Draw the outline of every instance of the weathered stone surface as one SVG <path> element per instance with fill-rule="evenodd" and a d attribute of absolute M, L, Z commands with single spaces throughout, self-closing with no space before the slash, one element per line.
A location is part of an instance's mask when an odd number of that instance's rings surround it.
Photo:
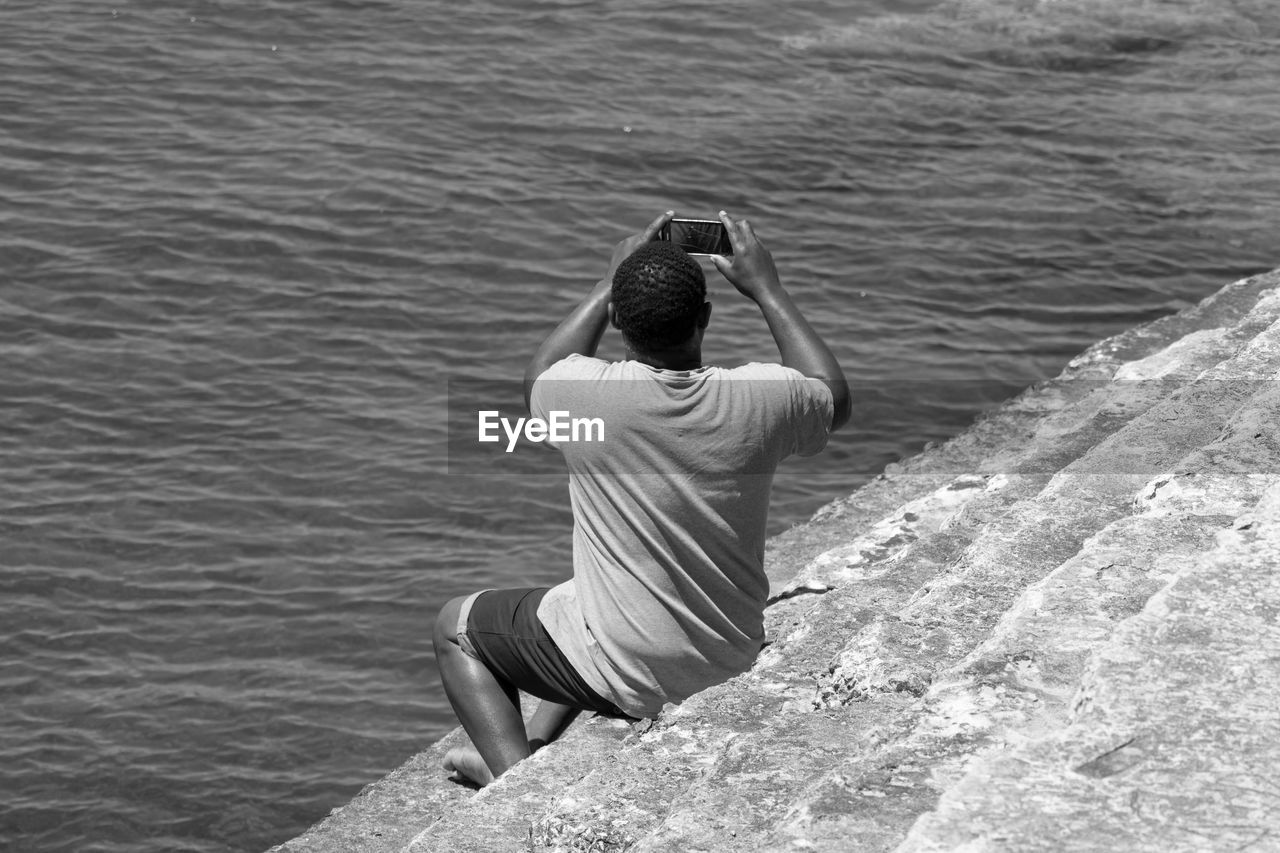
<path fill-rule="evenodd" d="M 1280 548 L 1280 289 L 1280 271 L 1233 284 L 1193 308 L 1102 342 L 1072 362 L 1060 377 L 1030 389 L 955 439 L 912 458 L 768 544 L 766 559 L 776 601 L 765 614 L 769 643 L 752 670 L 634 727 L 601 719 L 580 721 L 563 737 L 476 795 L 445 781 L 437 765 L 458 731 L 280 850 L 631 850 L 945 850 L 1280 849 L 1279 713 L 1276 566 Z"/>
<path fill-rule="evenodd" d="M 1058 377 L 1035 385 L 995 411 L 983 416 L 963 434 L 903 461 L 847 497 L 832 501 L 810 520 L 772 538 L 766 545 L 766 568 L 771 579 L 781 585 L 817 555 L 857 535 L 873 523 L 890 515 L 898 506 L 941 487 L 958 476 L 978 471 L 999 472 L 1014 470 L 1002 457 L 1019 455 L 1026 446 L 1035 442 L 1035 432 L 1054 413 L 1072 411 L 1081 400 L 1111 381 L 1119 367 L 1158 353 L 1197 331 L 1227 329 L 1232 339 L 1223 338 L 1223 358 L 1236 340 L 1246 340 L 1276 318 L 1258 319 L 1254 313 L 1260 295 L 1280 284 L 1277 272 L 1234 281 L 1190 308 L 1103 340 L 1071 361 Z M 1197 363 L 1172 373 L 1193 379 Z M 1201 361 L 1213 361 L 1213 353 L 1201 352 Z"/>
<path fill-rule="evenodd" d="M 890 829 L 929 805 L 925 791 L 946 786 L 975 754 L 1001 750 L 1065 725 L 1072 693 L 1077 689 L 1090 653 L 1114 631 L 1116 623 L 1143 608 L 1148 598 L 1180 570 L 1193 565 L 1213 543 L 1213 536 L 1232 522 L 1220 509 L 1259 497 L 1253 477 L 1218 477 L 1212 487 L 1201 490 L 1197 502 L 1190 492 L 1155 494 L 1141 504 L 1144 513 L 1116 521 L 1086 542 L 1082 550 L 1041 581 L 1029 587 L 992 630 L 988 639 L 952 668 L 936 676 L 911 730 L 895 741 L 885 755 L 861 765 L 871 769 L 896 764 L 895 756 L 906 756 L 906 763 L 929 766 L 930 773 L 911 784 L 901 783 L 872 795 L 861 789 L 850 791 L 848 781 L 858 765 L 851 760 L 805 793 L 762 850 L 789 841 L 801 841 L 817 849 L 840 849 L 848 837 L 895 837 Z M 883 808 L 848 812 L 841 801 L 853 796 L 881 799 Z M 968 820 L 968 810 L 957 819 Z"/>
<path fill-rule="evenodd" d="M 532 824 L 560 794 L 563 789 L 591 773 L 597 766 L 615 761 L 622 741 L 632 729 L 627 722 L 599 717 L 594 717 L 572 727 L 560 740 L 545 747 L 469 798 L 465 807 L 447 810 L 432 826 L 414 838 L 405 849 L 411 853 L 426 853 L 439 850 L 454 853 L 488 853 L 495 850 L 495 839 L 511 839 L 511 849 L 516 849 L 516 842 L 528 839 Z"/>
<path fill-rule="evenodd" d="M 1192 453 L 1231 418 L 1242 392 L 1257 387 L 1214 384 L 1175 394 L 1103 441 L 1032 498 L 1023 498 L 996 523 L 986 527 L 946 575 L 903 610 L 884 614 L 853 635 L 826 673 L 819 676 L 814 706 L 831 710 L 875 700 L 885 693 L 927 697 L 927 703 L 894 711 L 893 722 L 904 729 L 903 738 L 892 738 L 868 755 L 849 749 L 838 766 L 823 769 L 829 784 L 799 793 L 791 809 L 805 818 L 797 828 L 794 814 L 780 822 L 793 827 L 790 842 L 819 843 L 814 824 L 821 824 L 835 850 L 848 838 L 893 837 L 907 828 L 885 826 L 885 821 L 911 817 L 929 802 L 920 785 L 900 785 L 876 795 L 883 807 L 826 814 L 823 805 L 841 801 L 832 790 L 846 790 L 851 773 L 859 779 L 898 762 L 891 755 L 927 756 L 935 771 L 954 767 L 981 746 L 993 712 L 1016 716 L 1021 725 L 1043 725 L 1044 701 L 1035 691 L 1008 691 L 996 672 L 1032 669 L 1041 639 L 1030 635 L 975 661 L 948 686 L 932 687 L 940 669 L 987 636 L 994 618 L 1008 609 L 1012 596 L 1031 580 L 1076 555 L 1083 535 L 1127 514 L 1144 479 L 1138 474 L 1093 474 L 1148 463 L 1158 471 L 1175 460 L 1178 453 Z M 1117 614 L 1139 607 L 1159 585 L 1127 583 L 1114 571 L 1105 581 L 1095 575 L 1091 594 Z M 1086 645 L 1104 637 L 1114 619 L 1106 619 L 1106 627 L 1074 624 L 1065 613 L 1049 626 L 1070 642 Z M 1158 526 L 1147 535 L 1155 549 L 1186 540 L 1202 548 L 1208 536 L 1194 524 L 1182 539 L 1171 537 L 1173 525 Z M 715 808 L 719 812 L 751 796 L 750 786 L 723 785 Z M 1079 673 L 1080 657 L 1074 657 L 1075 672 L 1059 680 L 1056 705 L 1060 708 Z M 771 748 L 778 739 L 767 729 L 756 738 L 762 753 L 785 757 Z M 1133 436 L 1146 437 L 1154 430 L 1163 435 L 1160 443 L 1134 448 Z M 779 842 L 778 837 L 744 838 L 741 832 L 737 840 L 762 847 Z M 693 849 L 716 849 L 709 839 L 683 839 Z M 1194 404 L 1196 417 L 1168 418 L 1169 409 L 1181 411 Z M 1131 530 L 1124 546 L 1138 549 Z M 862 590 L 874 577 L 861 572 Z M 909 563 L 909 548 L 894 562 Z M 685 810 L 707 809 L 700 803 Z"/>
<path fill-rule="evenodd" d="M 470 797 L 470 792 L 451 783 L 442 783 L 442 761 L 447 750 L 468 743 L 464 733 L 457 729 L 383 779 L 367 787 L 352 801 L 299 837 L 272 848 L 272 853 L 303 853 L 307 851 L 325 851 L 329 853 L 388 853 L 403 850 L 424 827 L 433 823 L 443 814 L 462 805 Z"/>
<path fill-rule="evenodd" d="M 1218 544 L 1204 559 L 1186 563 L 1172 581 L 1098 648 L 1074 703 L 1070 725 L 1007 751 L 992 753 L 944 796 L 937 811 L 920 821 L 900 849 L 904 851 L 979 850 L 1177 851 L 1276 850 L 1280 843 L 1280 594 L 1280 486 L 1272 486 L 1255 509 L 1219 535 Z"/>

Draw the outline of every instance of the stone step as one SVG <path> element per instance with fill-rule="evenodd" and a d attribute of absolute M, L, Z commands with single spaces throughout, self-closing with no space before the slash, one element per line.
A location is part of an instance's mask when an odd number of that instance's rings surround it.
<path fill-rule="evenodd" d="M 991 525 L 962 562 L 939 583 L 927 589 L 901 614 L 904 621 L 930 624 L 946 617 L 959 626 L 969 623 L 978 611 L 988 615 L 1002 611 L 1017 593 L 1043 575 L 1039 567 L 1051 568 L 1058 563 L 1045 557 L 1046 548 L 1074 553 L 1073 543 L 1083 542 L 1082 531 L 1095 531 L 1131 510 L 1130 502 L 1143 484 L 1159 473 L 1174 470 L 1183 459 L 1213 443 L 1230 428 L 1237 411 L 1250 411 L 1250 401 L 1268 386 L 1255 381 L 1224 381 L 1219 377 L 1273 373 L 1280 371 L 1280 323 L 1273 323 L 1231 358 L 1202 373 L 1194 383 L 1177 388 L 1169 397 L 1137 417 L 1057 473 L 1042 492 L 1004 517 L 998 525 Z M 1280 307 L 1280 298 L 1270 302 Z"/>
<path fill-rule="evenodd" d="M 448 750 L 468 743 L 465 733 L 459 727 L 379 781 L 368 786 L 347 804 L 313 826 L 304 834 L 270 849 L 267 853 L 300 853 L 350 851 L 365 853 L 399 853 L 427 826 L 436 821 L 441 815 L 464 805 L 473 792 L 450 783 L 443 783 L 442 762 Z"/>
<path fill-rule="evenodd" d="M 984 416 L 961 435 L 887 468 L 885 472 L 847 497 L 830 502 L 810 520 L 770 539 L 766 544 L 766 571 L 778 586 L 788 581 L 798 568 L 830 548 L 832 539 L 852 539 L 876 522 L 892 515 L 899 506 L 944 487 L 958 476 L 976 472 L 1007 472 L 1016 470 L 1007 455 L 1017 456 L 1046 418 L 1072 408 L 1114 378 L 1117 369 L 1169 350 L 1184 362 L 1194 356 L 1197 348 L 1216 340 L 1224 352 L 1229 352 L 1269 323 L 1259 320 L 1258 298 L 1277 286 L 1280 275 L 1270 273 L 1235 281 L 1191 307 L 1101 341 L 1071 361 L 1059 376 L 1032 386 L 1012 400 Z M 1186 337 L 1195 336 L 1196 346 L 1179 344 Z M 1068 413 L 1062 420 L 1067 431 L 1074 415 Z"/>
<path fill-rule="evenodd" d="M 1202 384 L 1195 389 L 1184 389 L 1074 464 L 1089 473 L 1056 478 L 1044 492 L 1002 518 L 997 531 L 987 530 L 968 550 L 957 571 L 896 616 L 879 616 L 855 634 L 828 675 L 821 678 L 816 704 L 834 711 L 891 694 L 921 695 L 934 678 L 936 665 L 973 646 L 1028 580 L 1044 574 L 1076 552 L 1080 541 L 1127 511 L 1140 482 L 1134 475 L 1096 475 L 1090 470 L 1141 460 L 1158 470 L 1212 438 L 1227 420 L 1241 393 L 1257 385 Z M 738 766 L 767 767 L 788 759 L 778 729 L 806 729 L 808 723 L 789 718 L 733 742 L 727 776 L 718 763 L 698 781 L 657 833 L 661 840 L 644 844 L 638 849 L 716 849 L 722 834 L 698 815 L 715 814 L 740 827 L 735 843 L 757 843 L 750 830 L 771 824 L 773 809 L 762 806 L 780 793 L 774 781 L 755 771 L 746 775 L 734 772 Z M 899 726 L 913 715 L 900 707 L 900 700 L 856 708 L 857 725 L 875 728 Z M 1186 412 L 1189 406 L 1198 416 L 1165 430 L 1161 444 L 1135 456 L 1129 438 L 1165 423 L 1170 408 Z M 823 772 L 820 751 L 795 762 L 806 772 Z M 811 611 L 804 620 L 806 638 L 818 632 L 823 621 Z M 864 822 L 858 826 L 858 838 L 869 829 Z M 1236 359 L 1252 352 L 1252 343 Z M 1024 545 L 1035 542 L 1031 553 Z"/>
<path fill-rule="evenodd" d="M 1249 406 L 1255 392 L 1266 388 L 1254 382 L 1223 382 L 1204 377 L 1178 390 L 1060 471 L 1035 498 L 1021 502 L 993 524 L 988 524 L 963 557 L 939 582 L 922 587 L 919 595 L 898 614 L 901 624 L 915 627 L 905 645 L 922 644 L 946 622 L 959 631 L 971 624 L 984 624 L 1004 610 L 1020 591 L 1078 551 L 1079 543 L 1109 523 L 1130 513 L 1133 497 L 1155 473 L 1174 470 L 1182 458 L 1197 454 L 1230 429 L 1234 413 L 1255 421 L 1267 418 L 1257 405 Z M 867 638 L 856 636 L 849 642 L 847 671 L 832 672 L 830 692 L 838 698 L 843 680 L 847 689 L 857 690 L 857 670 L 868 658 Z M 1280 338 L 1280 325 L 1274 325 L 1229 360 L 1230 364 L 1253 363 L 1270 351 L 1273 340 Z M 905 643 L 884 637 L 872 644 L 877 649 Z"/>
<path fill-rule="evenodd" d="M 1042 484 L 1033 476 L 1052 474 L 1081 457 L 1100 442 L 1192 380 L 1211 375 L 1214 368 L 1242 372 L 1247 344 L 1280 319 L 1280 296 L 1265 296 L 1232 327 L 1200 330 L 1138 360 L 1120 365 L 1109 365 L 1123 381 L 1077 380 L 1069 400 L 1060 387 L 1052 391 L 1041 389 L 1005 407 L 1035 410 L 1038 418 L 1020 442 L 998 442 L 998 452 L 966 458 L 974 473 L 965 472 L 900 504 L 888 516 L 867 522 L 848 543 L 818 554 L 788 581 L 776 586 L 773 603 L 804 593 L 822 593 L 847 582 L 866 580 L 867 565 L 884 563 L 908 544 L 939 530 L 944 523 L 955 527 L 957 515 L 969 526 L 992 520 L 991 510 L 1003 511 L 1004 502 L 969 502 L 974 496 L 1007 486 L 1011 475 L 1033 475 L 1015 485 L 1015 493 L 1028 494 Z"/>
<path fill-rule="evenodd" d="M 1097 383 L 1065 404 L 1060 397 L 1040 411 L 1052 411 L 1038 420 L 1023 442 L 1001 445 L 1001 453 L 969 460 L 980 473 L 962 474 L 934 490 L 900 505 L 891 515 L 871 523 L 849 543 L 827 551 L 810 560 L 800 572 L 776 588 L 775 601 L 806 593 L 821 593 L 845 583 L 866 580 L 867 565 L 882 564 L 908 544 L 939 529 L 943 521 L 955 527 L 957 515 L 969 526 L 992 520 L 991 510 L 1003 511 L 1004 502 L 982 501 L 969 505 L 975 495 L 1008 485 L 1010 475 L 1053 473 L 1084 455 L 1089 449 L 1189 381 L 1206 374 L 1225 360 L 1240 371 L 1239 363 L 1231 361 L 1244 345 L 1280 318 L 1280 298 L 1264 299 L 1236 325 L 1225 329 L 1202 330 L 1140 360 L 1119 366 L 1118 371 L 1125 381 Z M 1017 482 L 1014 493 L 1028 493 L 1040 485 L 1035 479 Z M 781 607 L 777 611 L 797 622 L 794 608 Z"/>
<path fill-rule="evenodd" d="M 575 722 L 556 742 L 543 748 L 511 769 L 497 780 L 447 811 L 437 821 L 422 829 L 403 849 L 412 853 L 439 851 L 451 853 L 489 853 L 501 849 L 524 850 L 523 843 L 529 840 L 532 825 L 565 788 L 588 774 L 601 764 L 613 760 L 632 728 L 630 722 L 600 717 L 590 717 Z"/>
<path fill-rule="evenodd" d="M 836 721 L 817 714 L 775 725 L 778 712 L 795 704 L 798 692 L 811 692 L 812 670 L 824 668 L 838 646 L 810 641 L 812 634 L 825 634 L 833 643 L 850 632 L 850 617 L 903 606 L 913 591 L 944 567 L 967 537 L 940 533 L 961 507 L 970 511 L 971 521 L 951 526 L 973 532 L 1005 510 L 1010 501 L 1024 499 L 1049 479 L 1047 474 L 996 477 L 967 474 L 917 499 L 849 544 L 818 557 L 799 580 L 781 592 L 822 591 L 883 575 L 902 549 L 925 538 L 941 540 L 913 549 L 925 555 L 912 561 L 913 570 L 894 570 L 894 584 L 871 585 L 874 601 L 849 602 L 841 596 L 823 596 L 817 605 L 801 605 L 794 617 L 800 636 L 787 636 L 765 653 L 753 674 L 693 698 L 624 746 L 617 763 L 597 770 L 564 791 L 533 824 L 533 836 L 554 847 L 582 843 L 629 845 L 654 834 L 667 839 L 685 816 L 698 832 L 716 834 L 704 815 L 715 812 L 737 832 L 744 832 L 752 816 L 777 812 L 759 806 L 772 796 L 780 809 L 787 803 L 771 776 L 757 772 L 754 785 L 726 784 L 724 773 L 753 759 L 744 744 L 755 742 L 845 743 L 853 731 L 874 731 L 902 716 L 896 705 L 846 712 Z M 1055 411 L 1065 413 L 1086 398 L 1086 415 L 1064 414 L 1045 428 L 1052 441 L 1034 442 L 1021 458 L 1003 457 L 1001 463 L 1049 472 L 1061 464 L 1064 445 L 1083 451 L 1157 402 L 1170 386 L 1139 382 L 1118 391 L 1114 385 L 1096 383 Z M 456 814 L 421 838 L 445 850 L 485 827 L 505 826 L 507 839 L 527 824 L 528 812 L 516 808 L 507 824 L 478 804 L 474 815 Z M 1229 352 L 1243 334 L 1233 329 L 1234 335 L 1203 336 L 1197 347 L 1183 347 L 1164 358 L 1165 376 L 1185 382 Z M 841 759 L 841 752 L 807 749 L 786 770 L 798 786 Z M 902 700 L 913 701 L 929 680 L 907 675 Z M 771 625 L 786 627 L 785 609 L 797 610 L 792 601 L 771 608 Z M 726 791 L 734 794 L 713 810 L 700 792 Z M 875 644 L 886 643 L 895 623 L 881 621 Z M 883 672 L 879 689 L 893 683 L 894 672 Z M 1250 316 L 1243 325 L 1252 333 L 1259 322 Z M 634 779 L 647 780 L 640 791 Z M 676 845 L 694 841 L 683 836 Z"/>
<path fill-rule="evenodd" d="M 950 533 L 941 533 L 958 508 L 976 503 L 1013 502 L 1049 478 L 990 478 L 966 476 L 917 501 L 877 525 L 868 535 L 825 556 L 820 562 L 834 569 L 822 577 L 841 583 L 837 593 L 786 598 L 768 610 L 769 634 L 784 634 L 765 651 L 751 672 L 708 690 L 669 710 L 622 755 L 618 764 L 597 771 L 568 790 L 540 821 L 539 826 L 574 827 L 584 837 L 619 846 L 634 838 L 644 850 L 647 837 L 670 835 L 670 823 L 683 815 L 714 830 L 717 824 L 745 836 L 755 816 L 771 813 L 761 805 L 774 798 L 780 806 L 788 785 L 800 785 L 839 759 L 849 739 L 874 728 L 873 721 L 850 714 L 789 716 L 785 728 L 776 727 L 780 713 L 790 715 L 797 702 L 809 706 L 815 672 L 824 671 L 831 657 L 860 620 L 869 620 L 908 601 L 923 579 L 934 576 L 959 554 L 978 526 L 962 526 Z M 752 774 L 753 795 L 735 809 L 718 811 L 716 821 L 706 821 L 699 792 L 714 792 L 726 771 L 735 775 L 735 785 L 743 786 L 743 773 Z M 790 744 L 794 756 L 782 767 L 739 748 L 762 734 L 772 743 Z M 633 795 L 634 779 L 661 780 L 661 788 L 647 786 L 642 797 Z M 611 804 L 619 791 L 626 792 L 627 812 L 622 816 Z M 800 744 L 833 744 L 833 749 L 798 748 Z M 620 818 L 626 821 L 623 833 L 608 829 Z M 753 771 L 737 767 L 739 760 L 752 763 Z M 855 565 L 862 583 L 850 583 Z M 909 562 L 901 558 L 905 549 L 912 553 Z"/>
<path fill-rule="evenodd" d="M 1267 440 L 1257 439 L 1250 421 L 1280 418 L 1280 389 L 1262 388 L 1242 411 L 1247 418 L 1207 448 L 1193 452 L 1179 467 L 1180 488 L 1157 488 L 1167 478 L 1157 477 L 1134 501 L 1140 514 L 1119 519 L 1086 542 L 1080 552 L 1026 591 L 1002 617 L 989 638 L 949 670 L 937 674 L 912 729 L 875 760 L 860 767 L 846 766 L 809 788 L 760 849 L 783 849 L 799 838 L 819 849 L 839 850 L 849 836 L 892 839 L 901 837 L 914 814 L 933 807 L 929 799 L 962 774 L 975 755 L 997 754 L 1063 726 L 1091 651 L 1109 639 L 1119 622 L 1136 612 L 1174 575 L 1191 567 L 1213 546 L 1215 534 L 1229 526 L 1240 507 L 1257 502 L 1266 479 L 1274 483 L 1280 470 L 1280 447 L 1273 428 Z M 1215 469 L 1213 456 L 1254 453 L 1258 471 L 1227 473 Z M 865 811 L 850 809 L 848 803 L 869 799 Z M 949 819 L 963 823 L 967 813 L 957 812 Z M 1257 452 L 1258 444 L 1268 445 L 1267 459 Z M 835 813 L 813 808 L 814 801 Z"/>
<path fill-rule="evenodd" d="M 899 848 L 904 853 L 966 849 L 1036 851 L 1060 850 L 1068 837 L 1073 851 L 1178 851 L 1275 850 L 1280 840 L 1280 716 L 1274 703 L 1280 689 L 1280 521 L 1280 483 L 1267 489 L 1256 508 L 1219 535 L 1214 550 L 1179 569 L 1171 582 L 1095 651 L 1067 726 L 983 758 L 943 795 L 936 810 L 920 819 Z"/>
<path fill-rule="evenodd" d="M 695 696 L 628 738 L 610 761 L 603 761 L 585 778 L 563 773 L 554 774 L 566 784 L 561 794 L 531 826 L 526 811 L 497 816 L 480 796 L 425 833 L 413 849 L 467 849 L 468 839 L 479 838 L 492 845 L 516 837 L 522 828 L 549 849 L 580 849 L 594 842 L 603 849 L 623 848 L 654 832 L 679 798 L 732 748 L 733 740 L 766 727 L 786 703 L 811 691 L 812 678 L 807 672 L 797 678 L 788 670 L 796 664 L 792 656 L 778 658 L 783 668 L 773 672 L 764 664 L 750 674 Z M 849 627 L 848 615 L 834 610 L 823 618 L 835 622 L 828 634 L 834 644 Z M 797 729 L 793 736 L 837 743 L 845 739 Z M 904 583 L 896 591 L 896 600 L 905 603 L 919 583 Z M 916 524 L 927 520 L 935 528 L 944 521 L 939 511 L 923 512 Z M 577 746 L 561 741 L 547 747 L 535 759 Z M 494 801 L 502 813 L 521 798 L 505 795 Z M 980 478 L 950 492 L 984 492 Z M 955 499 L 945 496 L 937 501 L 940 507 L 954 506 Z M 498 785 L 520 780 L 513 769 Z M 897 552 L 890 546 L 878 551 L 882 559 Z M 834 646 L 814 666 L 825 666 Z M 800 649 L 813 649 L 814 643 L 799 642 Z M 500 836 L 491 832 L 489 827 L 504 827 Z M 842 730 L 849 728 L 849 721 L 836 721 Z M 804 766 L 793 769 L 803 779 Z M 809 627 L 823 623 L 810 619 Z"/>
<path fill-rule="evenodd" d="M 442 768 L 447 751 L 470 744 L 461 727 L 454 730 L 377 783 L 367 786 L 359 795 L 303 835 L 271 848 L 267 853 L 310 853 L 314 851 L 358 851 L 362 853 L 399 853 L 408 849 L 437 849 L 419 844 L 418 838 L 448 816 L 470 813 L 486 801 L 538 802 L 548 788 L 585 774 L 587 766 L 615 753 L 630 728 L 626 723 L 604 718 L 578 719 L 561 737 L 554 752 L 542 749 L 486 792 L 451 782 Z M 522 707 L 528 717 L 539 700 L 522 693 Z M 484 845 L 457 849 L 489 850 Z"/>

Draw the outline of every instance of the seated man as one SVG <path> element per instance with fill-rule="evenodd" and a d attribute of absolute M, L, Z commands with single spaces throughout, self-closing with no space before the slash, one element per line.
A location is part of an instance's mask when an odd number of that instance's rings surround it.
<path fill-rule="evenodd" d="M 810 455 L 824 448 L 829 433 L 849 419 L 848 385 L 836 360 L 782 288 L 772 259 L 747 222 L 720 213 L 735 254 L 712 257 L 717 270 L 760 309 L 780 351 L 782 364 L 750 364 L 732 369 L 702 365 L 701 345 L 711 312 L 700 264 L 676 246 L 653 239 L 672 217 L 670 211 L 616 247 L 609 274 L 540 346 L 525 374 L 525 398 L 534 417 L 560 411 L 603 421 L 604 441 L 559 441 L 569 470 L 573 517 L 573 579 L 550 589 L 491 590 L 451 600 L 442 609 L 434 629 L 435 648 L 445 692 L 475 748 L 451 750 L 444 767 L 481 786 L 559 734 L 579 710 L 641 718 L 750 668 L 764 640 L 763 609 L 769 591 L 762 558 L 770 489 L 777 462 L 791 454 Z M 622 331 L 627 359 L 613 363 L 593 357 L 608 322 Z M 526 728 L 520 711 L 518 688 L 543 700 Z"/>

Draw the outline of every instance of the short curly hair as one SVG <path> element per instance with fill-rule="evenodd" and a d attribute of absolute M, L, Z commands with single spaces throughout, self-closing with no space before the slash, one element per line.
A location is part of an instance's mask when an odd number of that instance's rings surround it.
<path fill-rule="evenodd" d="M 630 344 L 638 349 L 653 350 L 676 346 L 687 340 L 694 332 L 706 295 L 705 277 L 700 266 L 687 252 L 670 242 L 654 241 L 642 245 L 618 266 L 612 279 L 611 296 L 617 325 Z"/>

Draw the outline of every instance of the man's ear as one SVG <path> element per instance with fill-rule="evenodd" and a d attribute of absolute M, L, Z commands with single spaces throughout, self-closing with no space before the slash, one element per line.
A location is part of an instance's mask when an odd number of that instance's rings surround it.
<path fill-rule="evenodd" d="M 712 310 L 712 303 L 708 302 L 704 302 L 697 320 L 697 328 L 701 329 L 705 329 L 708 325 Z"/>
<path fill-rule="evenodd" d="M 606 307 L 609 324 L 612 328 L 619 329 L 615 308 L 612 302 L 608 302 Z"/>

